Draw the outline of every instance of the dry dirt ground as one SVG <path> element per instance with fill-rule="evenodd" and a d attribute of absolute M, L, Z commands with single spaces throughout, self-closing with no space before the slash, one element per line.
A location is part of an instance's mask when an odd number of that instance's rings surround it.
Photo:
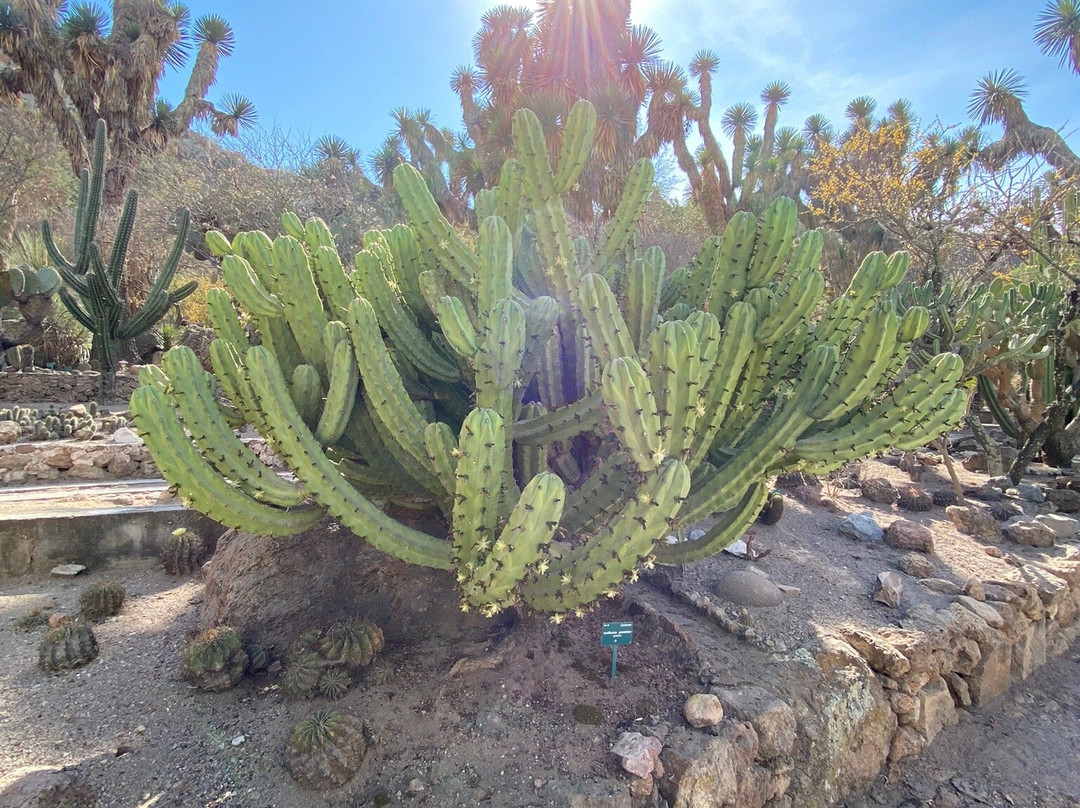
<path fill-rule="evenodd" d="M 294 723 L 325 701 L 289 701 L 281 691 L 279 674 L 261 674 L 220 695 L 198 692 L 180 677 L 180 651 L 198 623 L 203 584 L 146 569 L 115 574 L 129 592 L 125 609 L 96 628 L 102 654 L 77 672 L 48 676 L 35 665 L 41 629 L 28 616 L 76 611 L 79 593 L 89 582 L 110 576 L 105 570 L 72 580 L 32 578 L 0 582 L 0 761 L 0 781 L 25 766 L 73 766 L 81 791 L 98 799 L 66 804 L 132 808 L 359 806 L 408 805 L 513 808 L 569 805 L 571 795 L 625 792 L 628 779 L 608 749 L 622 731 L 639 729 L 660 737 L 682 722 L 681 706 L 688 695 L 703 689 L 679 639 L 659 631 L 640 631 L 620 653 L 618 678 L 609 679 L 610 653 L 599 645 L 600 623 L 625 618 L 635 593 L 558 627 L 536 617 L 511 626 L 497 623 L 468 635 L 430 636 L 410 647 L 389 647 L 335 707 L 363 716 L 381 739 L 361 775 L 328 796 L 299 789 L 284 768 L 285 740 Z M 1022 806 L 1049 808 L 1080 804 L 1080 659 L 1075 648 L 1011 693 L 941 736 L 922 759 L 909 764 L 847 808 Z M 901 516 L 929 525 L 934 532 L 936 576 L 962 583 L 969 578 L 1015 578 L 1015 568 L 952 528 L 940 507 L 918 515 L 871 503 L 852 491 L 833 487 L 830 507 L 808 507 L 791 499 L 779 525 L 754 528 L 754 544 L 773 551 L 754 565 L 777 583 L 797 588 L 776 608 L 728 609 L 732 621 L 753 627 L 757 652 L 793 653 L 836 625 L 894 626 L 902 613 L 871 600 L 878 573 L 895 567 L 899 552 L 881 544 L 861 544 L 836 532 L 840 521 L 849 512 L 870 510 L 883 527 Z M 746 560 L 725 554 L 685 568 L 681 585 L 708 593 L 721 573 L 750 565 Z M 940 608 L 947 600 L 906 578 L 903 610 L 923 601 Z M 752 683 L 760 671 L 740 666 L 740 653 L 732 653 L 723 680 Z M 873 460 L 863 473 L 907 481 L 899 469 Z M 939 466 L 922 479 L 926 489 L 947 487 Z M 1042 552 L 1005 544 L 1002 549 L 1028 559 Z M 964 473 L 966 483 L 986 478 Z"/>

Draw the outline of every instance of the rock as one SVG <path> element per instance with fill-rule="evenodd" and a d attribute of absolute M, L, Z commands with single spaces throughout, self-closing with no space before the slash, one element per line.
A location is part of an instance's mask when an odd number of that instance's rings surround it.
<path fill-rule="evenodd" d="M 873 514 L 867 510 L 849 515 L 841 523 L 838 529 L 841 534 L 846 535 L 863 542 L 880 542 L 884 540 L 884 531 L 876 522 Z"/>
<path fill-rule="evenodd" d="M 298 536 L 267 538 L 232 530 L 222 536 L 212 560 L 204 567 L 206 580 L 200 620 L 204 628 L 224 624 L 232 626 L 251 643 L 286 650 L 311 627 L 326 626 L 343 616 L 361 614 L 381 627 L 388 644 L 403 643 L 434 634 L 454 635 L 494 624 L 491 620 L 461 612 L 453 578 L 448 572 L 406 564 L 344 534 L 337 525 L 327 521 Z"/>
<path fill-rule="evenodd" d="M 837 635 L 863 658 L 873 670 L 895 679 L 903 676 L 911 670 L 911 661 L 897 648 L 874 632 L 861 628 L 850 626 L 842 626 L 836 629 Z"/>
<path fill-rule="evenodd" d="M 986 603 L 978 601 L 966 595 L 957 595 L 955 601 L 982 619 L 992 628 L 999 629 L 1004 628 L 1005 621 L 1000 612 L 992 606 Z"/>
<path fill-rule="evenodd" d="M 959 719 L 952 696 L 944 679 L 938 677 L 920 689 L 917 697 L 919 704 L 919 718 L 913 726 L 930 744 L 943 728 L 956 725 Z"/>
<path fill-rule="evenodd" d="M 797 587 L 781 584 L 777 584 L 777 588 L 786 596 L 791 597 L 797 597 L 801 595 L 801 589 Z"/>
<path fill-rule="evenodd" d="M 968 708 L 972 706 L 972 701 L 969 687 L 966 681 L 960 675 L 955 672 L 948 672 L 944 677 L 955 702 L 957 706 L 964 708 Z"/>
<path fill-rule="evenodd" d="M 69 407 L 68 407 L 66 411 L 77 418 L 84 418 L 89 417 L 89 413 L 85 405 L 81 404 L 75 404 Z"/>
<path fill-rule="evenodd" d="M 664 772 L 663 765 L 660 760 L 660 756 L 663 746 L 657 738 L 643 735 L 637 732 L 623 732 L 611 748 L 611 752 L 620 757 L 623 769 L 636 776 L 643 778 L 652 776 L 661 777 Z"/>
<path fill-rule="evenodd" d="M 927 578 L 933 575 L 935 571 L 934 563 L 917 552 L 909 552 L 901 556 L 898 561 L 898 566 L 901 571 L 916 578 Z"/>
<path fill-rule="evenodd" d="M 57 566 L 51 569 L 51 574 L 58 577 L 73 577 L 85 572 L 87 568 L 83 565 L 77 564 L 66 564 Z"/>
<path fill-rule="evenodd" d="M 886 478 L 877 477 L 864 480 L 860 483 L 863 496 L 874 502 L 890 505 L 896 502 L 897 496 L 897 492 L 895 486 Z"/>
<path fill-rule="evenodd" d="M 1021 483 L 1016 486 L 1017 494 L 1026 501 L 1038 504 L 1045 501 L 1045 495 L 1041 487 L 1037 485 L 1026 483 Z"/>
<path fill-rule="evenodd" d="M 989 478 L 986 482 L 987 486 L 991 487 L 1003 492 L 1010 488 L 1012 484 L 1011 480 L 1008 476 L 1002 475 Z"/>
<path fill-rule="evenodd" d="M 128 427 L 120 427 L 114 431 L 110 439 L 112 442 L 120 444 L 142 444 L 143 442 L 141 438 L 136 431 Z"/>
<path fill-rule="evenodd" d="M 233 737 L 231 741 L 231 746 L 238 747 L 244 744 L 246 740 L 246 736 L 242 733 Z"/>
<path fill-rule="evenodd" d="M 759 743 L 759 757 L 765 761 L 790 754 L 796 741 L 797 719 L 794 710 L 785 702 L 768 691 L 751 685 L 744 685 L 733 688 L 722 688 L 714 691 L 727 714 L 734 719 L 750 723 L 757 734 Z"/>
<path fill-rule="evenodd" d="M 972 452 L 962 459 L 961 464 L 966 471 L 975 472 L 985 472 L 987 469 L 987 458 L 984 452 Z"/>
<path fill-rule="evenodd" d="M 1077 535 L 1078 527 L 1078 520 L 1070 517 L 1067 517 L 1056 514 L 1041 514 L 1035 517 L 1035 521 L 1053 530 L 1058 538 L 1064 539 L 1073 537 Z"/>
<path fill-rule="evenodd" d="M 673 754 L 664 761 L 670 760 L 675 789 L 668 803 L 685 808 L 704 808 L 708 806 L 745 806 L 749 808 L 759 808 L 769 800 L 770 771 L 754 764 L 759 748 L 758 738 L 752 726 L 746 723 L 727 724 L 718 736 L 710 739 L 707 745 L 690 760 L 679 758 Z"/>
<path fill-rule="evenodd" d="M 1045 496 L 1048 501 L 1055 505 L 1058 510 L 1065 513 L 1073 513 L 1080 512 L 1080 492 L 1069 489 L 1046 489 Z"/>
<path fill-rule="evenodd" d="M 0 421 L 0 445 L 16 443 L 21 435 L 21 430 L 17 422 L 10 421 Z"/>
<path fill-rule="evenodd" d="M 879 574 L 877 588 L 874 598 L 875 602 L 880 602 L 892 608 L 899 608 L 903 592 L 903 581 L 895 571 L 888 570 Z"/>
<path fill-rule="evenodd" d="M 1056 531 L 1042 523 L 1032 519 L 1024 519 L 1010 522 L 1003 527 L 1003 532 L 1008 539 L 1014 542 L 1025 546 L 1045 548 L 1054 546 L 1057 536 Z"/>
<path fill-rule="evenodd" d="M 698 693 L 690 696 L 684 704 L 683 712 L 688 724 L 697 729 L 711 728 L 721 723 L 724 717 L 724 709 L 719 699 L 714 694 Z"/>
<path fill-rule="evenodd" d="M 884 530 L 884 539 L 886 544 L 898 550 L 907 550 L 930 554 L 934 552 L 933 536 L 930 530 L 924 526 L 905 519 L 897 519 Z"/>
<path fill-rule="evenodd" d="M 723 574 L 714 587 L 715 594 L 722 599 L 736 605 L 750 607 L 766 607 L 779 605 L 783 600 L 783 595 L 774 583 L 764 576 L 749 570 L 734 570 Z"/>
<path fill-rule="evenodd" d="M 891 743 L 888 758 L 889 765 L 893 766 L 905 758 L 916 756 L 925 749 L 927 742 L 923 736 L 910 727 L 902 726 L 896 730 Z"/>
<path fill-rule="evenodd" d="M 949 580 L 937 578 L 926 578 L 919 581 L 920 585 L 932 591 L 949 596 L 954 596 L 963 594 L 963 588 L 959 585 Z"/>
<path fill-rule="evenodd" d="M 946 514 L 959 531 L 985 542 L 999 542 L 1002 538 L 1002 533 L 997 521 L 988 513 L 980 508 L 970 506 L 951 506 L 946 508 Z"/>
<path fill-rule="evenodd" d="M 77 772 L 63 767 L 26 767 L 12 770 L 0 776 L 0 804 L 6 808 L 46 808 L 50 806 L 88 806 L 97 805 L 99 796 L 91 786 L 82 780 Z"/>
<path fill-rule="evenodd" d="M 978 601 L 986 601 L 985 590 L 982 581 L 975 577 L 971 577 L 965 583 L 963 589 L 964 594 Z"/>

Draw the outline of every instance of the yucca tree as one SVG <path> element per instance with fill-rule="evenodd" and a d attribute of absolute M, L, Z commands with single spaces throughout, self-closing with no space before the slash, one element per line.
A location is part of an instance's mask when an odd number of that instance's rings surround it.
<path fill-rule="evenodd" d="M 722 126 L 726 134 L 732 139 L 733 147 L 731 167 L 732 173 L 732 187 L 736 188 L 741 186 L 746 155 L 747 138 L 756 125 L 757 121 L 757 112 L 753 105 L 747 102 L 741 102 L 728 108 L 722 118 Z"/>
<path fill-rule="evenodd" d="M 205 100 L 205 94 L 214 83 L 220 60 L 231 54 L 236 40 L 226 21 L 214 15 L 199 18 L 192 27 L 187 7 L 171 0 L 116 0 L 110 13 L 93 4 L 12 0 L 0 6 L 0 59 L 11 64 L 4 80 L 7 93 L 32 95 L 45 118 L 55 127 L 76 176 L 88 165 L 89 148 L 98 118 L 107 121 L 112 159 L 105 181 L 105 201 L 119 203 L 141 156 L 162 150 L 169 139 L 187 129 L 195 119 L 207 119 L 215 132 L 232 135 L 255 120 L 255 108 L 244 98 L 230 95 L 220 107 Z M 174 111 L 156 99 L 158 80 L 166 67 L 184 67 L 193 44 L 198 48 L 184 97 Z"/>
<path fill-rule="evenodd" d="M 1023 106 L 1023 99 L 1027 93 L 1023 78 L 1013 70 L 999 70 L 984 76 L 969 99 L 968 114 L 982 126 L 992 123 L 999 123 L 1003 129 L 1003 137 L 981 149 L 980 157 L 989 166 L 996 169 L 1021 154 L 1041 157 L 1051 166 L 1070 177 L 1080 176 L 1080 159 L 1055 130 L 1034 123 L 1029 119 Z"/>
<path fill-rule="evenodd" d="M 1080 2 L 1076 0 L 1051 0 L 1040 13 L 1037 19 L 1034 40 L 1045 55 L 1059 58 L 1059 66 L 1063 67 L 1068 66 L 1075 74 L 1080 74 Z"/>
<path fill-rule="evenodd" d="M 802 131 L 804 136 L 812 151 L 816 153 L 821 144 L 826 144 L 831 142 L 834 133 L 831 123 L 824 115 L 817 113 L 811 115 L 805 120 Z"/>
<path fill-rule="evenodd" d="M 851 131 L 860 128 L 866 129 L 872 126 L 874 113 L 878 105 L 874 98 L 864 95 L 856 98 L 849 102 L 845 109 L 845 116 L 850 121 Z"/>

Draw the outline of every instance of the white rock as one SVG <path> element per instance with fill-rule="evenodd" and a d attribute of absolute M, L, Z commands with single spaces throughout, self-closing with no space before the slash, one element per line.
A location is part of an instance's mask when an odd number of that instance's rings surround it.
<path fill-rule="evenodd" d="M 688 724 L 697 729 L 701 729 L 716 726 L 724 719 L 723 707 L 717 695 L 702 693 L 698 693 L 690 696 L 685 702 L 683 711 Z"/>
<path fill-rule="evenodd" d="M 1078 520 L 1073 518 L 1064 516 L 1057 514 L 1041 514 L 1035 517 L 1035 521 L 1040 523 L 1054 531 L 1058 538 L 1070 538 L 1076 536 L 1078 531 Z"/>
<path fill-rule="evenodd" d="M 52 575 L 60 577 L 73 577 L 83 572 L 87 569 L 84 565 L 74 564 L 68 564 L 64 565 L 58 565 L 51 570 Z"/>
<path fill-rule="evenodd" d="M 128 427 L 120 427 L 112 434 L 111 439 L 113 443 L 128 444 L 140 444 L 143 442 L 140 436 L 132 429 Z"/>
<path fill-rule="evenodd" d="M 231 741 L 231 746 L 237 747 L 243 744 L 246 740 L 246 736 L 243 734 L 237 734 Z"/>

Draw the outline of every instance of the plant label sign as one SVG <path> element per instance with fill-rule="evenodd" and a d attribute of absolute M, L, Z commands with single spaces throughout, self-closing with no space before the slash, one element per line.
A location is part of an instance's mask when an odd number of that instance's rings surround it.
<path fill-rule="evenodd" d="M 615 678 L 616 674 L 618 646 L 631 644 L 633 634 L 633 622 L 608 622 L 602 624 L 601 641 L 602 646 L 612 646 L 611 679 Z"/>

